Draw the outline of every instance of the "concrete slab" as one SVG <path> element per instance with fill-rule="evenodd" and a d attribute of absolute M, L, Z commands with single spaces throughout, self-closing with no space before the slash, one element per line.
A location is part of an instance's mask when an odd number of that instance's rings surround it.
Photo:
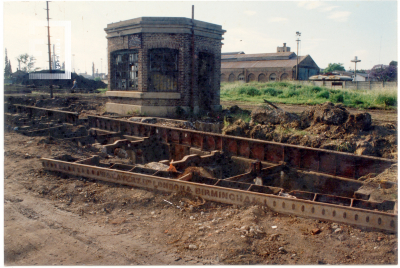
<path fill-rule="evenodd" d="M 181 94 L 177 92 L 150 92 L 130 91 L 107 91 L 105 96 L 112 97 L 130 98 L 141 99 L 179 99 L 181 98 Z"/>
<path fill-rule="evenodd" d="M 137 113 L 135 114 L 140 114 L 148 116 L 165 116 L 169 114 L 175 114 L 176 110 L 176 106 L 150 106 L 132 105 L 126 104 L 110 103 L 106 103 L 106 111 L 112 113 L 116 113 L 122 115 L 127 115 Z M 188 107 L 182 107 L 183 109 L 187 110 L 190 108 Z"/>

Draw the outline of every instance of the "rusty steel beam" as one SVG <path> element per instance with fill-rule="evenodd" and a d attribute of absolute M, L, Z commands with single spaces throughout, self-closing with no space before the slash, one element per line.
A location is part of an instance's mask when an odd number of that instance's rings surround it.
<path fill-rule="evenodd" d="M 353 154 L 288 144 L 254 139 L 198 131 L 144 123 L 134 122 L 126 120 L 109 118 L 97 116 L 88 116 L 88 122 L 90 127 L 108 130 L 117 132 L 124 131 L 122 134 L 131 135 L 141 137 L 157 136 L 164 142 L 172 144 L 189 146 L 208 151 L 219 150 L 231 155 L 244 157 L 278 164 L 283 161 L 289 166 L 298 169 L 318 172 L 347 178 L 356 179 L 370 173 L 380 173 L 398 161 L 383 158 L 368 156 L 360 156 Z"/>
<path fill-rule="evenodd" d="M 203 198 L 210 201 L 239 205 L 254 204 L 260 204 L 280 213 L 331 221 L 354 225 L 393 232 L 397 232 L 397 215 L 389 213 L 365 209 L 349 206 L 345 206 L 318 201 L 316 193 L 313 201 L 296 198 L 289 198 L 261 192 L 256 190 L 263 187 L 250 184 L 245 184 L 250 186 L 249 187 L 242 185 L 239 189 L 229 188 L 230 184 L 240 183 L 206 178 L 202 178 L 202 183 L 191 181 L 188 176 L 180 180 L 160 177 L 152 175 L 147 175 L 131 172 L 116 170 L 85 164 L 91 161 L 69 162 L 45 158 L 41 158 L 44 169 L 51 171 L 56 171 L 78 176 L 137 187 L 170 192 L 186 192 Z"/>
<path fill-rule="evenodd" d="M 14 104 L 14 105 L 19 113 L 23 112 L 28 113 L 31 118 L 34 114 L 38 114 L 40 113 L 44 114 L 49 118 L 57 119 L 62 121 L 76 125 L 79 121 L 79 113 L 73 112 L 64 111 L 52 109 L 41 108 L 39 107 L 29 106 L 18 104 Z"/>

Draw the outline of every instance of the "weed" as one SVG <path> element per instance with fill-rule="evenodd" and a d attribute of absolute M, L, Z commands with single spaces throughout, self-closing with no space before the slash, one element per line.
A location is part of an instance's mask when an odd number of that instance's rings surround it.
<path fill-rule="evenodd" d="M 331 94 L 330 98 L 332 102 L 337 103 L 339 102 L 342 103 L 344 102 L 344 97 L 343 93 L 339 93 L 335 94 Z"/>
<path fill-rule="evenodd" d="M 249 86 L 246 86 L 239 88 L 238 93 L 242 95 L 254 96 L 258 96 L 262 94 L 261 93 L 257 88 Z"/>
<path fill-rule="evenodd" d="M 328 99 L 334 103 L 341 103 L 345 106 L 359 108 L 377 108 L 392 109 L 397 106 L 397 87 L 372 90 L 331 89 L 321 86 L 315 86 L 311 84 L 299 84 L 295 82 L 283 81 L 281 82 L 253 82 L 245 84 L 239 82 L 231 83 L 221 83 L 221 100 L 228 101 L 243 101 L 262 104 L 264 99 L 261 96 L 265 95 L 270 102 L 293 104 L 305 104 L 314 105 L 326 102 Z"/>
<path fill-rule="evenodd" d="M 313 93 L 317 93 L 323 91 L 323 88 L 316 86 L 315 86 L 311 88 L 311 90 Z"/>
<path fill-rule="evenodd" d="M 317 95 L 318 98 L 322 98 L 329 99 L 330 94 L 329 93 L 327 90 L 322 90 L 324 91 L 319 92 Z"/>
<path fill-rule="evenodd" d="M 261 93 L 264 95 L 276 96 L 282 93 L 282 91 L 281 90 L 277 90 L 271 87 L 266 88 L 262 89 L 261 88 Z"/>
<path fill-rule="evenodd" d="M 105 88 L 100 88 L 102 89 L 97 89 L 97 92 L 98 90 L 101 94 L 105 94 L 105 92 L 109 89 Z"/>

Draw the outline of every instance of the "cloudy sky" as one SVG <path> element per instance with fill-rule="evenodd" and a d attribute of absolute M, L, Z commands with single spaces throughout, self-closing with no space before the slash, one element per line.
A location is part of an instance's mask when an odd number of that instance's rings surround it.
<path fill-rule="evenodd" d="M 350 60 L 357 56 L 361 60 L 356 69 L 369 69 L 376 64 L 387 64 L 393 60 L 397 60 L 398 43 L 397 32 L 397 16 L 398 6 L 396 1 L 270 1 L 221 1 L 217 2 L 201 1 L 196 2 L 188 1 L 173 2 L 169 1 L 156 2 L 148 1 L 110 2 L 50 1 L 50 18 L 55 21 L 67 21 L 71 23 L 71 41 L 72 67 L 77 71 L 91 73 L 91 66 L 93 61 L 99 72 L 106 70 L 107 46 L 104 29 L 110 23 L 146 16 L 175 17 L 191 17 L 191 5 L 195 4 L 195 19 L 221 25 L 226 32 L 224 36 L 222 52 L 243 51 L 247 54 L 258 53 L 276 52 L 276 47 L 285 43 L 296 53 L 296 31 L 301 32 L 300 55 L 310 54 L 320 68 L 324 68 L 330 63 L 343 63 L 346 69 L 354 68 Z M 47 29 L 43 26 L 33 26 L 46 20 L 46 2 L 11 1 L 3 3 L 3 47 L 6 48 L 14 71 L 17 66 L 16 58 L 19 54 L 32 52 L 37 59 L 37 67 L 47 68 L 46 48 Z M 64 60 L 64 27 L 52 27 L 52 43 L 58 40 L 60 44 L 60 58 Z"/>

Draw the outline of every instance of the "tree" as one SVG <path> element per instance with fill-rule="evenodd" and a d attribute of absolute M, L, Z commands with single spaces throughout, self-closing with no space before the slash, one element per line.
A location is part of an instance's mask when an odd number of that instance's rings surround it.
<path fill-rule="evenodd" d="M 7 78 L 11 76 L 12 72 L 10 61 L 8 58 L 7 51 L 7 49 L 5 49 L 5 62 L 4 73 L 4 77 Z"/>
<path fill-rule="evenodd" d="M 397 79 L 397 66 L 393 65 L 386 66 L 380 65 L 376 67 L 372 69 L 371 68 L 370 76 L 375 78 L 379 81 L 387 82 L 388 81 L 396 81 Z"/>
<path fill-rule="evenodd" d="M 397 61 L 392 61 L 388 64 L 391 66 L 396 66 L 397 68 L 397 63 L 398 65 Z"/>
<path fill-rule="evenodd" d="M 329 63 L 327 68 L 324 69 L 324 73 L 327 73 L 335 71 L 345 71 L 345 68 L 344 68 L 342 63 Z"/>
<path fill-rule="evenodd" d="M 17 57 L 16 58 L 17 62 L 18 60 L 19 70 L 27 72 L 35 71 L 41 68 L 34 68 L 34 65 L 36 60 L 33 56 L 29 56 L 26 52 L 25 54 L 22 54 Z M 21 67 L 21 62 L 24 66 Z"/>

